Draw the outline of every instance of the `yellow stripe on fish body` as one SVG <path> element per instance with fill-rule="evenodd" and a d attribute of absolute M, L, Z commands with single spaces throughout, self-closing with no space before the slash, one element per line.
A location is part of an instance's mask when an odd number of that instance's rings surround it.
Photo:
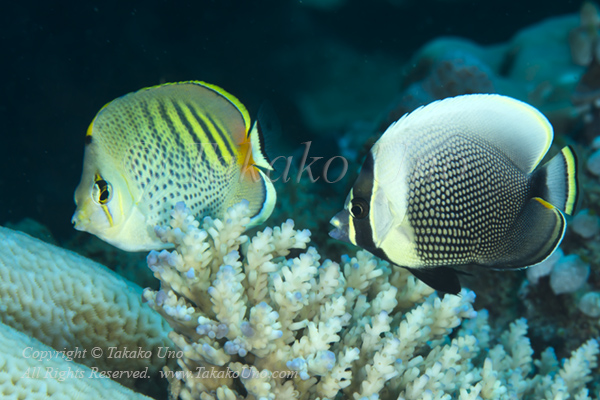
<path fill-rule="evenodd" d="M 271 181 L 256 167 L 268 165 L 258 146 L 252 146 L 252 142 L 258 143 L 259 130 L 254 128 L 250 131 L 250 119 L 244 106 L 233 96 L 216 86 L 200 82 L 192 81 L 162 85 L 144 89 L 118 98 L 104 106 L 95 117 L 86 134 L 86 145 L 82 178 L 75 194 L 77 209 L 73 217 L 76 229 L 87 231 L 124 250 L 139 251 L 166 247 L 155 235 L 154 226 L 168 224 L 173 205 L 183 200 L 195 215 L 221 217 L 227 208 L 244 199 L 248 200 L 252 214 L 250 227 L 260 224 L 272 213 L 276 197 Z M 101 205 L 99 197 L 99 181 L 111 200 Z"/>

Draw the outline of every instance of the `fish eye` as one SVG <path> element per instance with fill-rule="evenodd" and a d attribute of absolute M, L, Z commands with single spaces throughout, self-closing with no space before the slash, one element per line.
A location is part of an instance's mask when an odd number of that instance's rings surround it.
<path fill-rule="evenodd" d="M 99 174 L 96 174 L 95 181 L 92 194 L 93 198 L 98 204 L 103 205 L 110 201 L 112 197 L 112 185 L 101 177 Z"/>
<path fill-rule="evenodd" d="M 361 219 L 367 216 L 367 215 L 369 211 L 369 206 L 367 202 L 363 199 L 361 198 L 354 198 L 356 199 L 352 199 L 351 203 L 350 212 L 353 217 L 357 219 Z"/>

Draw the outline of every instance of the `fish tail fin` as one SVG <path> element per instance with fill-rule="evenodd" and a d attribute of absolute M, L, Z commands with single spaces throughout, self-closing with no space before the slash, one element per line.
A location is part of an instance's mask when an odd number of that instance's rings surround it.
<path fill-rule="evenodd" d="M 574 151 L 570 146 L 566 146 L 555 156 L 541 168 L 536 171 L 533 175 L 533 182 L 540 187 L 536 192 L 536 194 L 568 215 L 572 214 L 577 203 L 578 198 L 577 159 Z"/>
<path fill-rule="evenodd" d="M 261 106 L 258 113 L 257 119 L 248 135 L 252 150 L 252 155 L 255 165 L 266 170 L 273 170 L 267 151 L 267 145 L 265 138 L 272 134 L 271 132 L 275 130 L 279 130 L 279 123 L 273 112 L 271 107 L 266 103 Z"/>
<path fill-rule="evenodd" d="M 275 188 L 269 177 L 261 170 L 253 166 L 245 166 L 246 170 L 240 175 L 240 181 L 233 199 L 232 204 L 236 204 L 244 200 L 248 201 L 250 205 L 250 222 L 246 228 L 249 228 L 260 225 L 269 218 L 275 206 L 277 197 Z"/>

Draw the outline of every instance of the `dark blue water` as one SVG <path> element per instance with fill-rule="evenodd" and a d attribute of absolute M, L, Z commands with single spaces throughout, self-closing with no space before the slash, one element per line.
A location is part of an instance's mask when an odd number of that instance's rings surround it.
<path fill-rule="evenodd" d="M 554 15 L 576 12 L 581 3 L 570 1 L 543 2 L 539 1 L 415 1 L 404 7 L 396 7 L 384 0 L 350 1 L 335 10 L 319 10 L 291 0 L 266 1 L 202 1 L 188 2 L 152 1 L 134 4 L 120 1 L 86 2 L 14 2 L 1 8 L 2 67 L 0 117 L 2 124 L 2 143 L 0 147 L 0 224 L 30 217 L 49 227 L 55 237 L 65 238 L 72 234 L 70 218 L 74 209 L 72 194 L 80 178 L 85 130 L 100 107 L 117 96 L 147 86 L 167 81 L 198 79 L 220 85 L 240 98 L 254 115 L 262 101 L 267 99 L 274 104 L 286 135 L 299 142 L 319 136 L 303 120 L 295 101 L 298 91 L 318 79 L 322 65 L 319 59 L 312 60 L 311 47 L 327 41 L 339 43 L 362 55 L 367 63 L 377 53 L 406 60 L 427 41 L 442 35 L 464 36 L 482 44 L 505 42 L 520 29 Z M 285 60 L 291 53 L 305 61 L 301 63 Z"/>

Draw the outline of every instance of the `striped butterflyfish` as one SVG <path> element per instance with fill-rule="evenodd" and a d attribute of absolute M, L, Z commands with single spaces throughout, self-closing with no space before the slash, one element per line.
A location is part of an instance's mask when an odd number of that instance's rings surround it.
<path fill-rule="evenodd" d="M 161 85 L 140 90 L 120 97 L 107 104 L 98 112 L 87 131 L 82 177 L 74 196 L 77 207 L 72 219 L 76 229 L 88 232 L 117 247 L 127 251 L 143 251 L 168 247 L 155 234 L 154 227 L 169 223 L 171 211 L 177 202 L 183 201 L 199 219 L 205 216 L 222 217 L 228 208 L 243 200 L 248 200 L 251 216 L 249 227 L 261 224 L 271 215 L 276 199 L 276 193 L 270 180 L 264 171 L 272 169 L 263 150 L 260 120 L 252 126 L 247 110 L 239 100 L 219 87 L 199 81 L 188 81 Z"/>
<path fill-rule="evenodd" d="M 532 106 L 506 96 L 477 94 L 460 96 L 434 102 L 402 117 L 388 128 L 368 153 L 359 175 L 347 198 L 344 209 L 330 220 L 335 228 L 329 233 L 332 237 L 361 247 L 397 266 L 406 268 L 418 278 L 436 290 L 456 294 L 461 288 L 456 272 L 465 272 L 465 267 L 475 265 L 495 269 L 520 269 L 540 263 L 552 254 L 562 241 L 566 225 L 564 214 L 572 214 L 577 201 L 578 193 L 576 157 L 571 147 L 565 147 L 542 167 L 535 169 L 547 153 L 553 139 L 553 129 L 548 120 Z"/>

